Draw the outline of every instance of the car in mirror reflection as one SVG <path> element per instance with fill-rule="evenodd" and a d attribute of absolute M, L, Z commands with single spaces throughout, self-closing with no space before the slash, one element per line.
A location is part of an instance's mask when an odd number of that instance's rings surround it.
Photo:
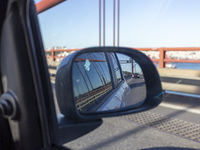
<path fill-rule="evenodd" d="M 138 73 L 134 73 L 133 75 L 132 73 L 132 78 L 140 78 L 140 74 Z"/>

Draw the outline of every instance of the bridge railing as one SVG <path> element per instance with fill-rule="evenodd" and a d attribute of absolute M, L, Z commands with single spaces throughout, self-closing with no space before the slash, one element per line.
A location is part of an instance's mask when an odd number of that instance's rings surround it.
<path fill-rule="evenodd" d="M 179 52 L 182 51 L 183 53 L 194 51 L 200 51 L 200 47 L 180 47 L 168 48 L 162 47 L 164 48 L 136 48 L 137 50 L 142 51 L 158 51 L 159 53 L 159 58 L 155 59 L 156 58 L 152 58 L 151 57 L 152 61 L 160 63 L 159 64 L 159 68 L 164 68 L 166 67 L 166 63 L 176 62 L 183 63 L 200 63 L 200 59 L 181 59 L 177 57 L 172 59 L 169 58 L 169 56 L 167 57 L 166 53 L 171 51 L 175 52 Z"/>
<path fill-rule="evenodd" d="M 151 58 L 153 62 L 158 62 L 159 64 L 159 68 L 164 68 L 166 67 L 166 63 L 176 62 L 185 63 L 200 63 L 200 59 L 184 59 L 174 58 L 172 59 L 167 56 L 167 52 L 174 51 L 174 52 L 178 52 L 182 51 L 184 54 L 184 52 L 195 51 L 200 51 L 200 47 L 182 47 L 166 48 L 162 47 L 164 48 L 132 48 L 137 50 L 145 52 L 152 51 L 157 52 L 159 53 L 159 57 L 155 58 Z M 46 56 L 52 60 L 50 61 L 55 61 L 57 59 L 61 59 L 67 56 L 58 56 L 60 52 L 61 53 L 71 53 L 82 49 L 59 49 L 55 50 L 51 49 L 53 50 L 46 51 Z"/>
<path fill-rule="evenodd" d="M 45 53 L 46 53 L 46 57 L 52 61 L 56 61 L 56 59 L 63 60 L 61 59 L 65 57 L 68 55 L 62 55 L 63 53 L 68 54 L 72 53 L 76 51 L 80 50 L 82 49 L 53 49 L 51 50 L 46 50 Z"/>

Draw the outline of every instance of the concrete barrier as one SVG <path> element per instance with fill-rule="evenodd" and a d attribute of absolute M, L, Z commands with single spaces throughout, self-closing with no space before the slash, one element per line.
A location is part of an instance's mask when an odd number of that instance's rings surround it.
<path fill-rule="evenodd" d="M 162 86 L 164 90 L 168 90 L 173 91 L 187 93 L 193 94 L 200 95 L 200 70 L 194 70 L 176 69 L 158 68 L 158 71 L 160 75 L 162 83 Z"/>

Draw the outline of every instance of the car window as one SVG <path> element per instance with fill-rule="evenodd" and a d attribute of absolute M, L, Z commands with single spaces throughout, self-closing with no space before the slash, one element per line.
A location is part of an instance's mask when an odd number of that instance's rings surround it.
<path fill-rule="evenodd" d="M 84 112 L 90 112 L 92 108 L 94 112 L 94 108 L 92 106 L 93 104 L 98 105 L 102 100 L 112 89 L 112 85 L 111 78 L 108 66 L 108 63 L 106 58 L 105 53 L 87 53 L 81 55 L 77 57 L 75 62 L 73 66 L 73 70 L 72 75 L 73 73 L 73 87 L 74 99 L 78 110 Z"/>
<path fill-rule="evenodd" d="M 118 61 L 116 57 L 115 53 L 110 53 L 111 59 L 114 69 L 115 75 L 116 73 L 117 83 L 120 83 L 122 79 L 121 73 Z"/>

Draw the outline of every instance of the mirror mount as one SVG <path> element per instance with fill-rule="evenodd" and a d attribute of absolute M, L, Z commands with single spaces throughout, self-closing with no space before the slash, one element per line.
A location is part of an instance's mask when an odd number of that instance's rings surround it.
<path fill-rule="evenodd" d="M 82 136 L 90 132 L 99 127 L 102 123 L 103 122 L 102 119 L 98 119 L 91 121 L 86 121 L 78 122 L 70 120 L 69 119 L 65 117 L 61 122 L 58 122 L 59 126 L 54 131 L 54 142 L 56 146 L 63 145 L 65 143 L 69 142 Z"/>

